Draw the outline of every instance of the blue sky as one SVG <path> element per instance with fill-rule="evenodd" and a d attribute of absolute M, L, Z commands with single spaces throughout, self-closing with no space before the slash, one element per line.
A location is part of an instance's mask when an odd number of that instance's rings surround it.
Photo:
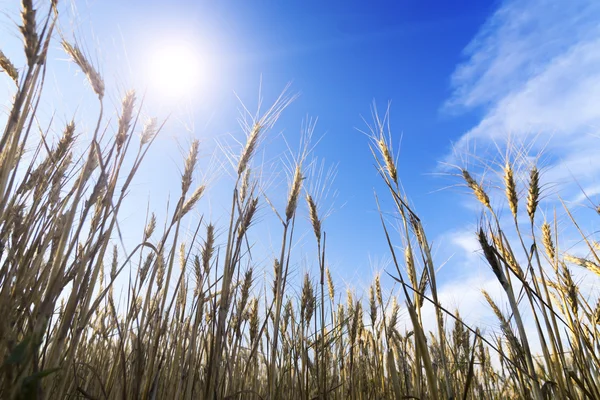
<path fill-rule="evenodd" d="M 545 193 L 558 193 L 586 218 L 589 211 L 574 178 L 594 200 L 600 194 L 598 144 L 600 81 L 600 3 L 589 1 L 405 1 L 371 2 L 333 1 L 276 2 L 120 1 L 63 2 L 61 28 L 67 37 L 79 36 L 109 82 L 109 110 L 118 108 L 120 95 L 125 88 L 148 89 L 147 112 L 162 119 L 171 113 L 170 121 L 133 189 L 137 191 L 125 212 L 124 221 L 135 227 L 150 195 L 151 209 L 159 211 L 169 193 L 177 194 L 181 156 L 193 136 L 201 138 L 203 161 L 198 180 L 218 170 L 222 179 L 211 181 L 212 193 L 198 208 L 219 220 L 224 210 L 221 204 L 230 177 L 218 167 L 223 158 L 216 143 L 236 145 L 230 137 L 243 138 L 236 121 L 241 106 L 234 92 L 251 110 L 256 107 L 260 81 L 266 105 L 291 81 L 291 92 L 301 96 L 288 108 L 267 139 L 263 167 L 275 199 L 286 191 L 282 182 L 286 169 L 271 160 L 286 159 L 286 146 L 281 131 L 294 149 L 303 119 L 319 117 L 314 136 L 321 138 L 314 154 L 339 171 L 333 184 L 338 198 L 324 201 L 335 210 L 323 226 L 328 233 L 328 258 L 335 275 L 358 288 L 368 283 L 387 256 L 372 190 L 382 190 L 370 154 L 367 138 L 356 129 L 365 129 L 374 100 L 382 112 L 391 100 L 393 142 L 400 146 L 399 167 L 403 184 L 424 223 L 440 264 L 450 259 L 440 273 L 445 299 L 451 305 L 467 305 L 475 316 L 484 306 L 479 297 L 479 287 L 493 288 L 493 279 L 475 252 L 473 233 L 480 213 L 458 178 L 449 176 L 445 163 L 480 169 L 479 157 L 495 157 L 508 140 L 525 145 L 533 157 L 543 151 L 544 181 L 554 183 Z M 147 72 L 168 43 L 185 42 L 196 53 L 201 71 L 197 84 L 181 99 L 160 91 Z M 60 93 L 48 101 L 65 121 L 75 114 L 84 119 L 96 110 L 83 78 L 56 48 L 54 54 L 53 90 Z M 19 42 L 14 25 L 17 1 L 0 1 L 7 14 L 0 26 L 0 47 L 18 61 Z M 310 258 L 313 238 L 299 238 L 298 249 Z M 261 236 L 278 238 L 276 227 L 259 232 Z M 542 206 L 550 215 L 557 202 L 545 202 Z M 9 84 L 1 80 L 0 94 L 9 93 Z M 270 209 L 264 207 L 260 218 L 269 219 Z M 174 76 L 181 66 L 173 65 Z M 269 254 L 269 245 L 260 250 Z"/>

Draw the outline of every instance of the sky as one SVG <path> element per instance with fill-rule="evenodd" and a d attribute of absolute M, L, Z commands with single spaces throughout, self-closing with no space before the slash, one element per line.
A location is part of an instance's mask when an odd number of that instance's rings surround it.
<path fill-rule="evenodd" d="M 486 323 L 486 307 L 478 289 L 483 287 L 500 297 L 500 293 L 477 248 L 474 233 L 482 213 L 451 166 L 467 167 L 498 181 L 493 168 L 506 156 L 506 143 L 525 151 L 542 166 L 544 189 L 541 208 L 548 217 L 561 208 L 558 194 L 594 232 L 597 224 L 582 188 L 596 205 L 600 191 L 599 175 L 600 69 L 600 2 L 576 0 L 432 1 L 407 0 L 366 2 L 348 1 L 140 1 L 93 0 L 61 3 L 61 34 L 80 40 L 107 80 L 109 109 L 117 111 L 123 91 L 136 87 L 140 97 L 146 92 L 146 114 L 169 119 L 135 184 L 121 224 L 139 227 L 148 204 L 157 212 L 178 189 L 182 159 L 192 138 L 201 139 L 201 166 L 196 179 L 209 183 L 209 196 L 201 202 L 196 215 L 204 213 L 222 223 L 227 189 L 232 184 L 231 169 L 221 152 L 223 148 L 238 150 L 243 134 L 237 122 L 243 105 L 253 112 L 258 106 L 259 92 L 268 106 L 290 82 L 290 94 L 299 94 L 264 141 L 260 156 L 265 181 L 276 204 L 283 205 L 291 160 L 288 148 L 297 151 L 302 124 L 316 117 L 314 157 L 337 171 L 322 208 L 332 211 L 324 223 L 328 244 L 328 262 L 336 279 L 363 290 L 377 271 L 391 268 L 373 192 L 384 195 L 364 132 L 371 117 L 373 103 L 383 113 L 389 105 L 393 143 L 399 151 L 398 166 L 404 188 L 425 226 L 440 269 L 441 300 L 450 308 L 458 305 L 475 323 Z M 56 46 L 52 51 L 53 72 L 47 109 L 66 121 L 75 115 L 83 132 L 89 131 L 97 107 L 83 77 Z M 0 45 L 5 53 L 19 61 L 18 2 L 0 0 L 4 13 L 0 27 Z M 276 224 L 259 231 L 265 261 L 279 244 Z M 313 260 L 311 236 L 298 237 L 297 251 Z M 163 63 L 175 48 L 193 56 L 184 63 Z M 8 104 L 9 81 L 0 81 L 1 104 Z M 177 84 L 178 77 L 188 75 L 191 65 L 196 72 L 186 85 Z M 273 217 L 267 205 L 259 213 L 265 221 Z M 577 253 L 580 243 L 566 240 L 566 247 Z M 312 270 L 312 260 L 298 266 L 298 271 Z M 495 204 L 502 205 L 501 190 L 491 196 Z M 125 234 L 138 238 L 141 228 L 130 228 Z M 560 229 L 569 232 L 568 220 L 560 218 Z M 588 280 L 590 294 L 597 283 Z"/>

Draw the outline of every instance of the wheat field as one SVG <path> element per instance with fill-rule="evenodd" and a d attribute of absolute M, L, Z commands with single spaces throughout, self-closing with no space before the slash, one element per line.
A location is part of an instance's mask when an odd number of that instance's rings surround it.
<path fill-rule="evenodd" d="M 163 125 L 155 118 L 142 121 L 135 91 L 125 92 L 118 116 L 107 116 L 104 107 L 107 88 L 98 69 L 75 42 L 57 36 L 57 12 L 54 0 L 45 14 L 37 13 L 31 0 L 23 0 L 20 27 L 27 64 L 18 70 L 0 48 L 0 68 L 14 83 L 14 94 L 0 141 L 0 345 L 0 397 L 4 399 L 390 399 L 600 399 L 600 304 L 590 304 L 573 279 L 572 269 L 585 269 L 592 280 L 600 276 L 600 244 L 571 221 L 589 250 L 589 257 L 576 257 L 561 249 L 556 221 L 541 217 L 538 207 L 543 186 L 538 165 L 529 164 L 526 179 L 520 180 L 511 161 L 502 165 L 502 194 L 514 224 L 505 227 L 491 201 L 487 184 L 468 170 L 459 168 L 457 176 L 482 206 L 477 237 L 481 254 L 501 285 L 508 305 L 508 310 L 483 292 L 500 328 L 497 335 L 482 334 L 478 327 L 465 324 L 458 311 L 446 308 L 439 300 L 434 257 L 421 220 L 411 206 L 399 180 L 397 160 L 385 118 L 375 117 L 369 132 L 372 153 L 385 189 L 376 195 L 374 206 L 384 197 L 392 209 L 380 209 L 381 224 L 393 263 L 388 271 L 400 289 L 397 295 L 386 292 L 377 276 L 364 296 L 336 285 L 326 261 L 326 225 L 317 198 L 306 181 L 306 154 L 299 154 L 290 178 L 285 209 L 272 209 L 280 224 L 280 250 L 265 268 L 272 272 L 273 280 L 259 285 L 247 233 L 262 222 L 256 218 L 257 209 L 268 204 L 251 164 L 259 146 L 293 97 L 284 94 L 246 127 L 245 142 L 236 157 L 228 220 L 218 227 L 203 216 L 196 220 L 191 243 L 182 233 L 182 222 L 202 200 L 208 187 L 193 179 L 201 143 L 193 141 L 181 166 L 181 191 L 175 195 L 171 214 L 163 222 L 150 212 L 137 244 L 128 254 L 120 250 L 117 232 L 122 203 Z M 86 77 L 99 109 L 91 136 L 79 136 L 78 120 L 67 123 L 58 142 L 37 133 L 41 90 L 45 84 L 47 50 L 57 39 L 67 55 Z M 317 277 L 303 276 L 299 293 L 290 289 L 290 270 L 297 215 L 309 219 L 317 251 L 312 256 L 319 267 Z M 425 305 L 435 307 L 435 329 L 426 331 L 422 312 Z M 123 302 L 118 304 L 115 281 L 125 279 Z M 400 312 L 408 315 L 410 329 L 399 328 Z M 389 213 L 396 215 L 400 230 L 390 229 Z M 535 332 L 525 332 L 524 319 L 534 320 Z M 533 339 L 541 345 L 539 354 L 531 348 Z"/>

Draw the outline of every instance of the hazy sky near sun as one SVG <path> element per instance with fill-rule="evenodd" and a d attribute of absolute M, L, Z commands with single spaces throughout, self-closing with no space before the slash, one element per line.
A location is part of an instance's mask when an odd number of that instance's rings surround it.
<path fill-rule="evenodd" d="M 357 287 L 369 284 L 379 261 L 388 258 L 373 193 L 380 185 L 363 130 L 370 119 L 373 100 L 383 112 L 391 100 L 391 122 L 394 144 L 401 147 L 398 163 L 404 187 L 423 220 L 440 264 L 450 259 L 439 274 L 446 301 L 481 310 L 478 286 L 491 286 L 493 279 L 475 252 L 474 233 L 480 215 L 465 187 L 452 187 L 462 182 L 449 174 L 445 163 L 478 168 L 477 158 L 504 146 L 508 137 L 516 144 L 524 144 L 534 156 L 544 149 L 542 163 L 548 192 L 558 193 L 580 213 L 588 212 L 579 185 L 596 201 L 600 193 L 599 128 L 600 116 L 600 2 L 576 0 L 424 1 L 413 0 L 368 2 L 346 1 L 140 1 L 92 0 L 62 3 L 61 31 L 67 38 L 78 37 L 104 73 L 109 89 L 110 110 L 119 109 L 119 94 L 132 87 L 145 94 L 148 113 L 163 119 L 170 114 L 170 121 L 133 189 L 141 192 L 140 201 L 126 210 L 126 221 L 136 221 L 150 194 L 152 209 L 162 208 L 168 193 L 177 194 L 181 156 L 193 136 L 202 139 L 203 168 L 217 170 L 218 161 L 211 157 L 216 141 L 234 144 L 227 135 L 242 139 L 237 122 L 241 105 L 235 94 L 253 111 L 256 107 L 260 84 L 266 106 L 291 81 L 291 92 L 301 95 L 286 111 L 264 144 L 274 149 L 264 155 L 267 171 L 274 159 L 286 153 L 280 131 L 295 149 L 303 119 L 319 117 L 314 136 L 321 139 L 314 153 L 328 165 L 337 165 L 338 174 L 333 184 L 338 193 L 333 212 L 323 227 L 328 233 L 328 257 L 334 273 Z M 63 119 L 94 112 L 94 108 L 71 100 L 90 100 L 83 78 L 56 48 L 53 53 L 56 66 L 52 81 L 69 81 L 52 104 Z M 174 82 L 186 66 L 167 63 L 161 78 L 151 75 L 170 47 L 177 46 L 192 51 L 199 74 L 184 95 L 169 93 L 169 73 Z M 0 45 L 8 55 L 19 51 L 16 28 L 18 1 L 0 1 L 7 16 L 0 27 Z M 212 215 L 221 215 L 219 185 L 214 183 L 216 196 L 200 205 Z M 281 166 L 265 174 L 273 178 L 286 176 Z M 541 207 L 550 214 L 557 203 L 546 202 Z M 9 84 L 1 80 L 0 93 L 3 97 Z M 273 190 L 285 192 L 285 184 L 273 184 Z M 261 214 L 267 219 L 268 206 Z M 221 179 L 230 179 L 225 171 Z"/>

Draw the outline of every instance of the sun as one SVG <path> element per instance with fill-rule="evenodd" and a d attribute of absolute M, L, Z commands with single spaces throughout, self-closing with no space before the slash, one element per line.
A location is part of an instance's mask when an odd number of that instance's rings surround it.
<path fill-rule="evenodd" d="M 191 97 L 198 88 L 207 72 L 202 63 L 199 49 L 192 43 L 180 40 L 174 40 L 172 41 L 165 41 L 154 46 L 148 61 L 148 66 L 147 70 L 148 74 L 147 79 L 149 88 L 159 96 L 177 99 L 187 97 Z"/>

